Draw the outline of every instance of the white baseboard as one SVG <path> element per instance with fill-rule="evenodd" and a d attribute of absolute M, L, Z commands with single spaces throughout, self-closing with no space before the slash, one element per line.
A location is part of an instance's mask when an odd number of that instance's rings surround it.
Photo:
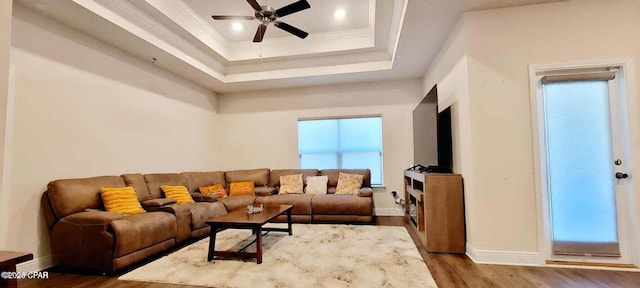
<path fill-rule="evenodd" d="M 403 212 L 402 208 L 374 208 L 374 215 L 377 216 L 404 216 L 404 212 Z"/>
<path fill-rule="evenodd" d="M 32 260 L 21 263 L 16 265 L 16 271 L 21 272 L 32 272 L 41 271 L 54 266 L 54 264 L 51 256 L 45 256 L 43 257 L 35 258 Z"/>
<path fill-rule="evenodd" d="M 466 255 L 476 263 L 483 264 L 514 265 L 525 266 L 543 266 L 538 252 L 510 251 L 488 250 L 479 250 L 474 248 L 471 244 L 467 243 L 466 246 Z"/>

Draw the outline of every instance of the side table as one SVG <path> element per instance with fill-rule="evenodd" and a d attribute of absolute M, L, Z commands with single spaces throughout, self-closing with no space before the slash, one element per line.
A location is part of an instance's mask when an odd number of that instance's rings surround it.
<path fill-rule="evenodd" d="M 16 265 L 23 262 L 28 261 L 33 259 L 33 254 L 24 252 L 6 251 L 0 250 L 0 272 L 16 272 Z M 13 288 L 17 287 L 17 279 L 8 279 L 0 278 L 0 288 Z"/>

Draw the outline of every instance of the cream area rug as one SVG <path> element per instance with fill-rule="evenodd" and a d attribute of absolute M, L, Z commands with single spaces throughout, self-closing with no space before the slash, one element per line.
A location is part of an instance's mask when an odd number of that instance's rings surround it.
<path fill-rule="evenodd" d="M 292 237 L 286 233 L 272 232 L 263 237 L 263 264 L 257 264 L 253 261 L 215 259 L 207 263 L 208 237 L 121 276 L 119 280 L 142 281 L 214 287 L 385 287 L 437 287 L 409 234 L 403 226 L 326 225 L 322 224 L 294 224 Z M 254 239 L 250 230 L 240 230 L 230 229 L 218 233 L 216 240 L 216 250 L 238 250 Z M 248 247 L 247 251 L 255 252 L 255 244 Z M 286 227 L 279 224 L 266 224 L 272 227 Z"/>

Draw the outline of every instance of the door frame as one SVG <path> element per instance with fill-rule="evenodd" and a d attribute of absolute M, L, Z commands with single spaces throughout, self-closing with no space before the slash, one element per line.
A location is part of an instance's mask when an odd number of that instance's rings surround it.
<path fill-rule="evenodd" d="M 611 67 L 620 67 L 616 78 L 622 78 L 620 88 L 621 100 L 625 107 L 620 107 L 621 118 L 625 120 L 622 124 L 623 129 L 628 131 L 626 141 L 629 145 L 623 146 L 622 152 L 629 162 L 626 168 L 632 176 L 639 172 L 640 162 L 637 152 L 635 156 L 631 151 L 640 151 L 640 133 L 638 125 L 638 114 L 633 66 L 631 58 L 622 60 L 612 60 L 548 64 L 529 64 L 530 100 L 534 166 L 534 179 L 536 195 L 536 208 L 538 223 L 538 249 L 540 265 L 548 265 L 546 261 L 561 258 L 565 261 L 592 262 L 618 264 L 619 260 L 614 261 L 604 258 L 596 258 L 597 262 L 585 257 L 552 257 L 551 246 L 551 226 L 547 186 L 546 163 L 545 141 L 542 88 L 540 81 L 540 73 L 560 70 L 589 69 Z M 616 195 L 617 208 L 624 217 L 617 222 L 624 232 L 620 237 L 626 237 L 628 242 L 626 249 L 630 263 L 640 268 L 640 249 L 634 249 L 630 243 L 640 243 L 640 237 L 640 201 L 636 191 L 640 191 L 640 181 L 627 182 L 623 195 Z M 630 270 L 623 268 L 616 268 L 623 270 Z"/>

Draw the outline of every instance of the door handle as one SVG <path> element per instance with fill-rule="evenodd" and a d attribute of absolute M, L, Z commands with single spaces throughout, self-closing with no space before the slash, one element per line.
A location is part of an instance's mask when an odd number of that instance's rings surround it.
<path fill-rule="evenodd" d="M 629 177 L 629 175 L 627 173 L 617 172 L 615 175 L 616 178 L 619 179 L 625 179 Z"/>

